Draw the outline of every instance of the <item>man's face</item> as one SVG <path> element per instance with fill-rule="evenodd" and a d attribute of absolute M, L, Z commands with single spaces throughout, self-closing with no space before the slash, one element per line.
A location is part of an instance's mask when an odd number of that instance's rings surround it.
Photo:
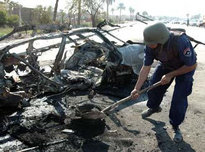
<path fill-rule="evenodd" d="M 155 44 L 151 44 L 147 46 L 150 47 L 152 49 L 154 49 L 159 45 Z"/>

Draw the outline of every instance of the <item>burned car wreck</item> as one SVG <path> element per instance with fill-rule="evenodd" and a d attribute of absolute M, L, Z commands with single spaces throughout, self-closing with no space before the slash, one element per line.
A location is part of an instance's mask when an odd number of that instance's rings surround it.
<path fill-rule="evenodd" d="M 40 35 L 36 35 L 37 29 L 46 30 L 50 31 L 47 26 L 26 26 L 16 29 L 11 33 L 26 30 L 33 30 L 32 37 L 21 40 L 14 41 L 10 43 L 10 39 L 4 42 L 0 49 L 0 131 L 0 151 L 85 151 L 90 151 L 94 150 L 99 151 L 132 151 L 129 148 L 133 142 L 130 138 L 125 138 L 112 129 L 111 122 L 115 122 L 120 127 L 120 122 L 114 114 L 110 112 L 108 120 L 103 110 L 111 105 L 116 101 L 129 95 L 135 84 L 143 62 L 143 56 L 144 44 L 139 42 L 123 41 L 110 32 L 124 27 L 113 26 L 110 30 L 106 30 L 101 27 L 108 23 L 104 22 L 95 28 L 84 28 L 60 32 L 56 32 Z M 118 111 L 136 102 L 147 100 L 146 92 L 135 101 L 130 101 L 129 104 L 118 107 Z M 202 43 L 190 37 L 191 40 L 197 43 L 195 46 Z M 137 134 L 137 131 L 134 132 L 122 127 L 125 130 Z M 149 82 L 146 82 L 143 87 L 147 88 Z M 12 34 L 0 38 L 1 41 Z M 173 28 L 169 30 L 175 31 Z"/>
<path fill-rule="evenodd" d="M 108 31 L 104 30 L 99 26 L 96 28 L 85 28 L 69 31 L 52 33 L 40 35 L 35 35 L 36 28 L 32 27 L 26 27 L 27 30 L 33 30 L 33 37 L 28 38 L 7 44 L 0 49 L 0 66 L 1 70 L 0 77 L 1 84 L 0 89 L 0 100 L 1 122 L 0 126 L 1 130 L 1 150 L 16 151 L 16 150 L 23 151 L 41 150 L 42 149 L 50 151 L 75 151 L 81 149 L 88 139 L 96 138 L 110 128 L 105 122 L 103 115 L 96 119 L 92 119 L 86 118 L 86 112 L 100 110 L 113 103 L 113 99 L 116 100 L 128 96 L 134 86 L 143 61 L 143 52 L 144 46 L 142 43 L 132 44 L 123 41 L 113 35 Z M 145 94 L 138 100 L 146 100 L 146 94 Z M 121 42 L 121 45 L 117 44 L 114 40 Z M 21 30 L 25 30 L 24 26 Z"/>

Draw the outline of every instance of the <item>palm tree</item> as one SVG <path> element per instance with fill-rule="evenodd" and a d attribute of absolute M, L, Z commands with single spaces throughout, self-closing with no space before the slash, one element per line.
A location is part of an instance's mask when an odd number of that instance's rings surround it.
<path fill-rule="evenodd" d="M 76 17 L 75 17 L 77 13 L 77 25 L 80 25 L 82 13 L 82 3 L 85 1 L 81 0 L 71 0 L 67 2 L 67 6 L 66 6 L 68 9 L 68 16 L 71 24 L 72 17 L 73 19 L 74 21 Z"/>
<path fill-rule="evenodd" d="M 121 22 L 121 11 L 125 9 L 124 3 L 119 3 L 118 9 L 120 10 L 120 15 L 119 22 Z"/>
<path fill-rule="evenodd" d="M 112 14 L 113 16 L 115 9 L 114 8 L 111 9 Z"/>
<path fill-rule="evenodd" d="M 55 6 L 54 9 L 53 22 L 57 21 L 56 20 L 57 13 L 58 5 L 59 0 L 56 0 Z"/>
<path fill-rule="evenodd" d="M 90 15 L 91 16 L 92 26 L 95 27 L 96 27 L 97 22 L 96 21 L 97 17 L 99 13 L 100 9 L 102 9 L 102 7 L 101 7 L 104 1 L 105 0 L 85 0 L 84 3 L 85 8 Z"/>
<path fill-rule="evenodd" d="M 106 0 L 107 7 L 107 11 L 106 18 L 108 21 L 109 17 L 109 5 L 112 5 L 113 2 L 115 2 L 115 0 Z"/>
<path fill-rule="evenodd" d="M 129 8 L 130 14 L 130 20 L 132 20 L 132 17 L 135 11 L 132 7 Z"/>
<path fill-rule="evenodd" d="M 77 24 L 80 25 L 81 15 L 81 0 L 78 0 L 78 17 Z"/>
<path fill-rule="evenodd" d="M 61 8 L 60 13 L 61 19 L 61 23 L 64 24 L 64 19 L 66 14 L 65 13 Z"/>

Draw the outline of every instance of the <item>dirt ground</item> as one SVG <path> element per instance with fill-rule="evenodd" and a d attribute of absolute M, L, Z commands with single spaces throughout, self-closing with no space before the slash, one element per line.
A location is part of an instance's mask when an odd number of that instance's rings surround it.
<path fill-rule="evenodd" d="M 63 135 L 56 130 L 60 130 L 67 128 L 62 125 L 60 126 L 56 125 L 56 129 L 53 129 L 49 136 L 43 138 L 49 138 L 55 140 L 63 137 L 69 141 L 59 145 L 55 145 L 51 146 L 47 149 L 39 150 L 39 148 L 27 150 L 30 151 L 62 151 L 97 152 L 205 152 L 205 101 L 204 103 L 205 95 L 204 91 L 205 89 L 205 81 L 203 80 L 205 76 L 205 46 L 199 45 L 196 49 L 198 61 L 198 66 L 194 78 L 193 92 L 189 97 L 189 105 L 184 123 L 180 126 L 184 140 L 180 143 L 172 142 L 173 134 L 172 129 L 169 123 L 169 110 L 174 84 L 172 84 L 163 100 L 161 107 L 163 108 L 162 112 L 155 114 L 148 118 L 144 119 L 141 118 L 141 112 L 146 109 L 146 101 L 137 102 L 131 101 L 121 105 L 105 118 L 106 128 L 104 133 L 92 139 L 86 140 L 76 136 L 70 135 Z M 118 99 L 96 94 L 92 100 L 95 104 L 103 101 L 103 107 L 106 107 Z M 205 41 L 205 28 L 192 28 L 187 30 L 190 31 L 194 38 L 198 40 Z M 89 100 L 87 95 L 77 96 L 74 95 L 65 100 L 74 100 L 78 102 Z M 1 139 L 0 141 L 0 145 L 8 143 L 8 141 Z M 14 146 L 12 149 L 7 151 L 16 151 Z M 7 138 L 11 141 L 15 139 L 12 138 Z M 35 132 L 30 134 L 35 136 Z M 24 138 L 29 138 L 26 134 Z M 23 148 L 16 147 L 16 149 L 21 149 Z"/>

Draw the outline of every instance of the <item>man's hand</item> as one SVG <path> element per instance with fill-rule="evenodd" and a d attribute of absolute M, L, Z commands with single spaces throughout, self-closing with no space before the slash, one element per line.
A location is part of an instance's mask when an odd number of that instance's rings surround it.
<path fill-rule="evenodd" d="M 131 95 L 131 96 L 133 100 L 138 98 L 140 96 L 139 91 L 140 90 L 134 89 L 133 90 L 130 95 Z"/>
<path fill-rule="evenodd" d="M 185 65 L 179 68 L 178 69 L 171 72 L 163 76 L 161 80 L 161 84 L 164 85 L 170 82 L 172 78 L 173 78 L 180 75 L 187 73 L 195 69 L 196 69 L 197 65 L 197 63 L 195 63 L 195 64 L 191 66 L 187 66 Z"/>
<path fill-rule="evenodd" d="M 161 79 L 161 81 L 160 81 L 162 85 L 168 84 L 171 80 L 172 78 L 172 76 L 168 74 L 164 75 Z"/>

